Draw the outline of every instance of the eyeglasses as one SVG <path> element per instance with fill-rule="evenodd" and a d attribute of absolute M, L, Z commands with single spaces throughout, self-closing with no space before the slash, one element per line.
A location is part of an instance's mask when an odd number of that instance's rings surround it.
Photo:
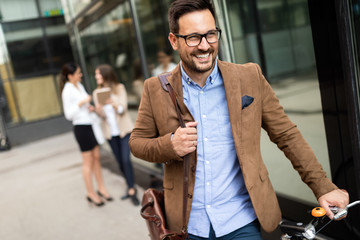
<path fill-rule="evenodd" d="M 208 32 L 204 34 L 193 33 L 191 34 L 186 35 L 182 35 L 175 33 L 173 34 L 177 37 L 180 37 L 185 39 L 185 43 L 190 47 L 194 47 L 199 45 L 204 37 L 207 41 L 210 44 L 218 42 L 219 39 L 220 41 L 221 35 L 221 29 L 217 28 L 215 29 L 217 30 L 211 30 Z"/>

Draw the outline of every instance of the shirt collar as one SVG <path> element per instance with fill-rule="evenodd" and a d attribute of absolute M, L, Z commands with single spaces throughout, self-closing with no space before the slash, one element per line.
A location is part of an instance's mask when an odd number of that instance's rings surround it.
<path fill-rule="evenodd" d="M 214 67 L 211 73 L 207 79 L 205 85 L 209 84 L 207 83 L 213 84 L 216 80 L 219 73 L 218 65 L 217 62 L 217 58 L 215 61 Z M 197 85 L 186 73 L 183 67 L 182 62 L 183 61 L 180 61 L 181 73 L 182 80 L 183 84 L 185 83 L 190 84 Z"/>

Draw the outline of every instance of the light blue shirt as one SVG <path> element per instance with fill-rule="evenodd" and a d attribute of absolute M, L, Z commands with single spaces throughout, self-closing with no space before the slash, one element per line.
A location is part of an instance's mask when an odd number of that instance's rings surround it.
<path fill-rule="evenodd" d="M 230 124 L 229 115 L 223 80 L 216 62 L 214 69 L 208 78 L 204 87 L 202 88 L 188 77 L 181 64 L 181 68 L 184 102 L 190 111 L 195 120 L 198 121 L 197 130 L 198 141 L 197 150 L 197 162 L 195 186 L 188 228 L 188 233 L 201 237 L 208 238 L 211 223 L 215 231 L 216 237 L 220 237 L 230 233 L 252 222 L 256 217 L 249 195 L 245 186 L 235 147 Z"/>

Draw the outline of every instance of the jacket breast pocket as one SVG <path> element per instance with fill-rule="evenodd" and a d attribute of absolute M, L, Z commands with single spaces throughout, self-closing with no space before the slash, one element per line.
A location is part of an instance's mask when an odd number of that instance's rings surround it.
<path fill-rule="evenodd" d="M 255 100 L 252 104 L 247 107 L 243 109 L 242 108 L 241 116 L 242 122 L 245 122 L 254 121 L 255 115 L 256 106 L 255 102 Z"/>

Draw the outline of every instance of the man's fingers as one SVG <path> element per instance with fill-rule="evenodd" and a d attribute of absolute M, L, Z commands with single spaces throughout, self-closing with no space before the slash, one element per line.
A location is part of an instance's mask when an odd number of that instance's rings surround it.
<path fill-rule="evenodd" d="M 186 128 L 193 128 L 197 126 L 198 124 L 197 120 L 196 122 L 189 122 L 185 124 Z"/>
<path fill-rule="evenodd" d="M 349 203 L 349 196 L 347 192 L 337 189 L 325 194 L 318 199 L 320 206 L 325 209 L 327 216 L 331 219 L 333 218 L 334 214 L 330 209 L 330 206 L 335 206 L 342 209 L 346 207 Z"/>
<path fill-rule="evenodd" d="M 172 143 L 175 151 L 177 155 L 181 157 L 187 154 L 196 150 L 197 142 L 197 132 L 196 128 L 195 128 L 198 123 L 199 122 L 189 122 L 186 124 L 186 128 L 183 128 L 179 127 L 175 132 L 172 139 Z"/>
<path fill-rule="evenodd" d="M 325 204 L 320 203 L 320 206 L 326 211 L 326 215 L 331 219 L 334 217 L 334 213 L 330 210 L 329 206 L 326 202 Z"/>
<path fill-rule="evenodd" d="M 190 140 L 189 143 L 189 147 L 195 147 L 195 149 L 197 145 L 197 141 L 195 140 Z"/>

